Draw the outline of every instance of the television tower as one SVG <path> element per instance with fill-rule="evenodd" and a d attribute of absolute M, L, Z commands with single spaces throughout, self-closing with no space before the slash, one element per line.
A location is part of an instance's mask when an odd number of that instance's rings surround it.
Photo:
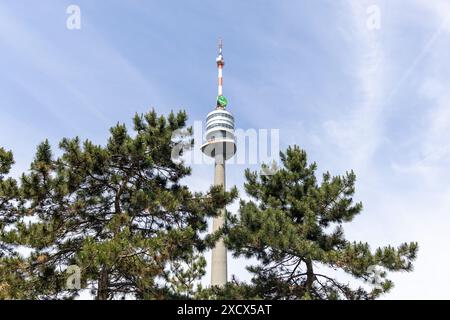
<path fill-rule="evenodd" d="M 225 190 L 225 162 L 233 156 L 236 152 L 236 146 L 234 132 L 234 118 L 232 114 L 226 110 L 227 100 L 223 94 L 223 81 L 222 72 L 225 64 L 222 52 L 222 40 L 219 41 L 218 56 L 216 59 L 218 70 L 218 94 L 216 102 L 216 108 L 207 115 L 206 124 L 206 142 L 202 145 L 201 149 L 204 154 L 215 159 L 215 164 L 214 185 L 222 186 Z M 227 251 L 222 238 L 215 245 L 212 251 L 211 278 L 211 286 L 223 286 L 227 281 Z M 224 207 L 213 221 L 213 232 L 224 226 L 226 211 Z"/>

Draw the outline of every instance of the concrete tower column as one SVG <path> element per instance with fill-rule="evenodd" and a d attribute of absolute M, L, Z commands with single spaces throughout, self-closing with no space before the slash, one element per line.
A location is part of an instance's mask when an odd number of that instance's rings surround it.
<path fill-rule="evenodd" d="M 217 241 L 212 251 L 211 274 L 211 286 L 224 286 L 227 281 L 227 250 L 224 243 L 222 238 Z M 215 167 L 214 184 L 218 186 L 222 186 L 225 190 L 225 161 L 223 153 L 216 155 L 215 160 Z M 220 228 L 224 226 L 225 220 L 225 209 L 220 209 L 220 215 L 213 219 L 213 232 L 217 231 Z"/>

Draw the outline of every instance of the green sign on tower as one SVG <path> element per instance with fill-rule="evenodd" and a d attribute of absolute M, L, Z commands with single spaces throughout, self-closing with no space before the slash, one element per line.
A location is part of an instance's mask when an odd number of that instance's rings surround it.
<path fill-rule="evenodd" d="M 220 107 L 225 108 L 227 106 L 228 102 L 225 96 L 221 95 L 217 97 L 217 105 Z"/>

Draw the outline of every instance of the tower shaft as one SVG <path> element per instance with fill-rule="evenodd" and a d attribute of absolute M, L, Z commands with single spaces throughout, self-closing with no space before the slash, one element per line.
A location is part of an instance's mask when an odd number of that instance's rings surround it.
<path fill-rule="evenodd" d="M 224 243 L 222 238 L 220 238 L 212 250 L 211 278 L 211 286 L 222 286 L 226 284 L 227 280 L 227 250 Z M 215 167 L 214 184 L 218 186 L 222 186 L 225 190 L 225 160 L 223 154 L 218 154 L 215 158 Z M 218 229 L 223 227 L 225 222 L 225 208 L 220 210 L 219 214 L 213 221 L 213 232 L 217 231 Z"/>

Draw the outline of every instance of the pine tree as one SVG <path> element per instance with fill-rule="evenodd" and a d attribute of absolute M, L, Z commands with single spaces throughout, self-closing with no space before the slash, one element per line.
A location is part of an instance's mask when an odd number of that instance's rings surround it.
<path fill-rule="evenodd" d="M 308 164 L 306 153 L 296 146 L 288 148 L 286 153 L 281 153 L 282 168 L 272 175 L 261 175 L 255 172 L 246 171 L 245 190 L 252 199 L 240 202 L 240 215 L 231 217 L 227 232 L 227 243 L 237 256 L 252 257 L 258 259 L 258 264 L 248 268 L 253 275 L 252 282 L 252 290 L 246 290 L 251 298 L 276 299 L 375 299 L 392 288 L 393 283 L 385 277 L 388 271 L 411 271 L 418 248 L 417 243 L 405 243 L 396 248 L 389 246 L 372 250 L 367 243 L 347 241 L 344 236 L 343 224 L 351 221 L 362 211 L 362 204 L 353 202 L 355 174 L 350 172 L 343 176 L 335 176 L 325 173 L 320 183 L 315 179 L 316 163 Z M 339 280 L 334 270 L 350 275 L 360 283 L 358 287 Z M 222 296 L 235 292 L 243 285 L 239 284 L 230 284 Z M 373 282 L 375 286 L 367 286 Z"/>
<path fill-rule="evenodd" d="M 239 281 L 234 275 L 232 279 L 223 286 L 214 286 L 205 288 L 199 287 L 196 291 L 194 295 L 195 299 L 206 300 L 261 300 L 260 292 L 258 290 L 254 285 Z"/>
<path fill-rule="evenodd" d="M 206 261 L 203 255 L 197 252 L 192 252 L 189 257 L 187 257 L 182 261 L 175 261 L 171 262 L 166 277 L 168 279 L 169 289 L 173 296 L 178 298 L 193 299 L 197 292 L 202 290 L 202 286 L 198 283 L 205 274 Z"/>
<path fill-rule="evenodd" d="M 14 202 L 17 200 L 18 191 L 17 188 L 17 184 L 15 180 L 11 178 L 4 178 L 9 172 L 14 162 L 12 152 L 6 151 L 2 148 L 0 148 L 0 237 L 4 235 L 6 227 L 14 222 L 15 215 L 14 215 L 16 206 Z M 0 240 L 0 258 L 7 254 L 11 252 L 11 248 L 10 248 L 1 237 Z"/>
<path fill-rule="evenodd" d="M 65 271 L 70 265 L 80 269 L 82 288 L 90 288 L 97 299 L 112 299 L 133 297 L 139 299 L 171 298 L 189 293 L 192 288 L 188 285 L 182 290 L 173 290 L 170 266 L 176 264 L 190 264 L 196 252 L 202 252 L 213 244 L 221 233 L 204 236 L 207 226 L 207 219 L 216 215 L 218 210 L 236 197 L 236 189 L 228 193 L 218 187 L 213 187 L 205 194 L 191 192 L 188 187 L 181 184 L 181 179 L 190 174 L 190 169 L 172 158 L 172 152 L 179 142 L 172 140 L 176 133 L 185 129 L 187 116 L 184 112 L 172 113 L 166 118 L 152 111 L 144 115 L 135 115 L 134 120 L 134 134 L 130 136 L 124 124 L 118 124 L 110 130 L 110 137 L 106 146 L 95 145 L 89 139 L 81 143 L 79 138 L 63 139 L 59 145 L 62 152 L 56 159 L 47 140 L 39 146 L 29 173 L 21 177 L 21 193 L 25 203 L 23 210 L 30 218 L 31 222 L 20 221 L 14 235 L 18 243 L 34 248 L 28 262 L 31 276 L 29 280 L 37 298 L 74 298 L 81 290 L 67 285 L 70 275 Z M 195 278 L 205 265 L 196 263 L 195 270 L 191 275 Z"/>
<path fill-rule="evenodd" d="M 18 208 L 19 202 L 19 193 L 16 179 L 6 177 L 14 163 L 13 155 L 10 151 L 6 151 L 0 147 L 0 300 L 5 299 L 13 299 L 24 298 L 27 296 L 25 283 L 25 279 L 27 275 L 26 270 L 26 264 L 23 258 L 17 252 L 14 243 L 14 238 L 9 237 L 9 231 L 14 228 L 19 216 Z"/>

